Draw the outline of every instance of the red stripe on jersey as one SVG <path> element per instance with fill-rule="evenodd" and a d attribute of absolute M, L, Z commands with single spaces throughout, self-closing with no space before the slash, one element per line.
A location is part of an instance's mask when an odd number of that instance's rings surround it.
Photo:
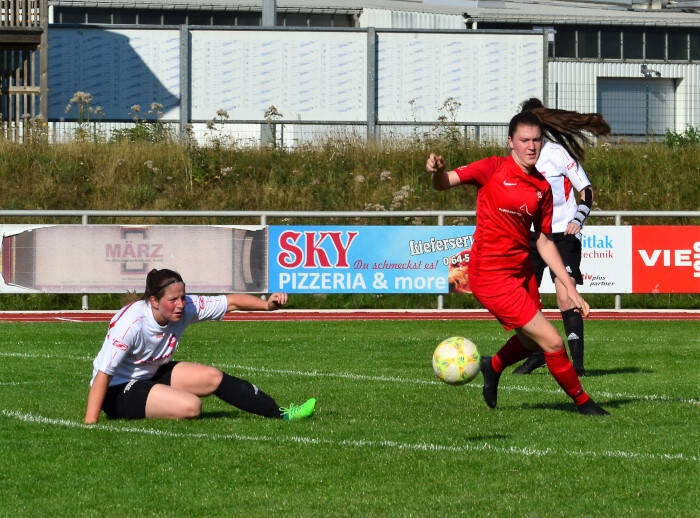
<path fill-rule="evenodd" d="M 572 188 L 572 184 L 569 178 L 568 177 L 564 177 L 564 187 L 565 199 L 568 200 L 569 198 L 573 193 Z"/>
<path fill-rule="evenodd" d="M 110 323 L 108 327 L 110 329 L 114 327 L 118 321 L 123 315 L 130 307 L 132 305 L 138 301 L 134 301 L 125 306 L 118 314 L 114 316 Z"/>

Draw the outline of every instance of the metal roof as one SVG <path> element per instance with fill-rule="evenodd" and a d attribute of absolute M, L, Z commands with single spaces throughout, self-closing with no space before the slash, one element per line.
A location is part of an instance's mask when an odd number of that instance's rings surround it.
<path fill-rule="evenodd" d="M 502 0 L 473 1 L 461 0 L 276 0 L 276 9 L 281 12 L 322 13 L 361 13 L 363 9 L 373 9 L 467 16 L 475 21 L 533 24 L 602 24 L 684 26 L 700 27 L 700 0 L 589 0 L 585 1 L 557 0 L 512 1 Z M 173 0 L 169 1 L 143 0 L 49 0 L 49 5 L 68 7 L 97 7 L 102 8 L 210 10 L 219 11 L 261 11 L 264 0 L 245 0 L 241 1 L 221 0 Z"/>

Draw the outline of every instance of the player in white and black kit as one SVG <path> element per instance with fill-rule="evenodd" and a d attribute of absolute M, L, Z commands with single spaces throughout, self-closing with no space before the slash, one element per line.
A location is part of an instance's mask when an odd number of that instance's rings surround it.
<path fill-rule="evenodd" d="M 581 245 L 580 234 L 593 202 L 593 193 L 590 182 L 581 164 L 562 145 L 545 140 L 535 168 L 544 175 L 552 187 L 553 201 L 552 231 L 551 238 L 555 243 L 570 275 L 578 285 L 584 284 L 580 269 L 581 257 Z M 574 368 L 579 376 L 585 376 L 584 361 L 584 329 L 582 315 L 572 305 L 566 294 L 566 290 L 550 271 L 555 287 L 558 308 L 561 312 L 564 327 Z M 530 357 L 513 372 L 516 374 L 527 374 L 546 364 L 543 355 L 540 350 Z M 530 251 L 538 286 L 541 282 L 546 265 L 533 243 Z M 532 98 L 523 103 L 521 112 L 544 107 L 539 99 Z M 576 197 L 575 192 L 580 194 L 580 202 Z"/>
<path fill-rule="evenodd" d="M 239 293 L 214 296 L 185 295 L 185 282 L 177 272 L 166 269 L 152 269 L 147 276 L 145 292 L 142 298 L 124 307 L 111 319 L 105 340 L 93 364 L 93 372 L 84 421 L 87 425 L 97 423 L 101 409 L 111 418 L 139 419 L 144 418 L 181 419 L 200 417 L 202 407 L 201 397 L 213 394 L 230 404 L 248 412 L 267 417 L 295 420 L 313 415 L 316 400 L 312 397 L 303 404 L 282 408 L 268 395 L 246 380 L 239 379 L 210 366 L 173 359 L 185 329 L 189 324 L 210 320 L 221 320 L 227 312 L 236 310 L 255 311 L 271 311 L 281 307 L 288 301 L 285 293 L 274 293 L 266 300 L 252 295 Z"/>

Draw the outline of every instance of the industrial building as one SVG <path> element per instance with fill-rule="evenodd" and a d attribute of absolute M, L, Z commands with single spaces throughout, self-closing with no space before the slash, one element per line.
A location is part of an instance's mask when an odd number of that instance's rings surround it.
<path fill-rule="evenodd" d="M 382 0 L 356 1 L 265 0 L 242 2 L 207 0 L 173 1 L 51 0 L 46 4 L 45 25 L 3 31 L 3 48 L 6 56 L 2 94 L 4 125 L 15 128 L 36 115 L 52 121 L 71 119 L 50 106 L 66 105 L 66 90 L 54 82 L 67 78 L 76 56 L 54 49 L 75 44 L 66 35 L 79 27 L 132 35 L 134 31 L 181 30 L 247 30 L 328 31 L 324 50 L 335 40 L 342 41 L 343 31 L 376 31 L 392 41 L 415 30 L 417 40 L 427 35 L 452 35 L 459 41 L 464 34 L 477 33 L 481 44 L 492 34 L 542 33 L 541 61 L 532 66 L 538 76 L 534 90 L 551 107 L 604 113 L 618 138 L 656 138 L 668 131 L 683 132 L 688 126 L 700 127 L 700 1 L 629 0 L 543 1 Z M 367 91 L 355 95 L 366 96 L 365 104 L 347 117 L 316 111 L 311 120 L 300 106 L 292 106 L 294 121 L 306 123 L 355 123 L 372 127 L 425 122 L 433 115 L 411 114 L 407 99 L 399 100 L 407 113 L 389 109 L 380 84 L 376 100 L 369 84 L 359 72 L 353 76 Z M 171 111 L 170 116 L 183 124 L 203 125 L 203 117 L 195 117 L 198 92 L 186 93 L 182 81 L 184 65 L 180 62 L 176 89 L 173 73 L 170 84 L 161 78 Z M 26 4 L 37 14 L 45 0 L 28 0 L 3 13 L 3 30 L 14 21 L 25 23 L 32 17 L 14 16 Z M 466 109 L 456 112 L 454 122 L 463 125 L 489 123 Z M 528 91 L 515 85 L 513 95 L 503 94 L 504 112 L 515 110 L 516 96 Z M 51 52 L 41 61 L 33 55 L 44 51 L 53 33 L 63 35 L 50 45 Z M 387 45 L 378 37 L 375 47 L 370 41 L 368 48 L 380 56 Z M 512 66 L 501 50 L 490 64 L 494 68 L 502 58 L 504 67 Z M 264 122 L 260 116 L 235 117 L 242 123 Z M 126 111 L 108 114 L 107 120 L 129 119 Z M 419 49 L 443 48 L 431 41 Z M 64 98 L 45 100 L 60 92 Z M 367 70 L 367 76 L 377 75 L 377 69 Z M 464 73 L 458 66 L 447 72 Z"/>

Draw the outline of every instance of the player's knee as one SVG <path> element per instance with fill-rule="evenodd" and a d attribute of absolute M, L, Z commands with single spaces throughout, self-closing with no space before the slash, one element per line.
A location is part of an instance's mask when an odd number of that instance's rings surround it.
<path fill-rule="evenodd" d="M 219 387 L 222 381 L 223 377 L 223 372 L 216 368 L 212 367 L 207 367 L 207 370 L 205 374 L 206 384 L 208 388 L 207 391 L 210 394 L 215 392 Z"/>
<path fill-rule="evenodd" d="M 202 402 L 200 398 L 196 396 L 192 396 L 187 398 L 182 402 L 180 410 L 180 417 L 183 419 L 192 419 L 197 418 L 201 415 L 202 409 Z"/>

